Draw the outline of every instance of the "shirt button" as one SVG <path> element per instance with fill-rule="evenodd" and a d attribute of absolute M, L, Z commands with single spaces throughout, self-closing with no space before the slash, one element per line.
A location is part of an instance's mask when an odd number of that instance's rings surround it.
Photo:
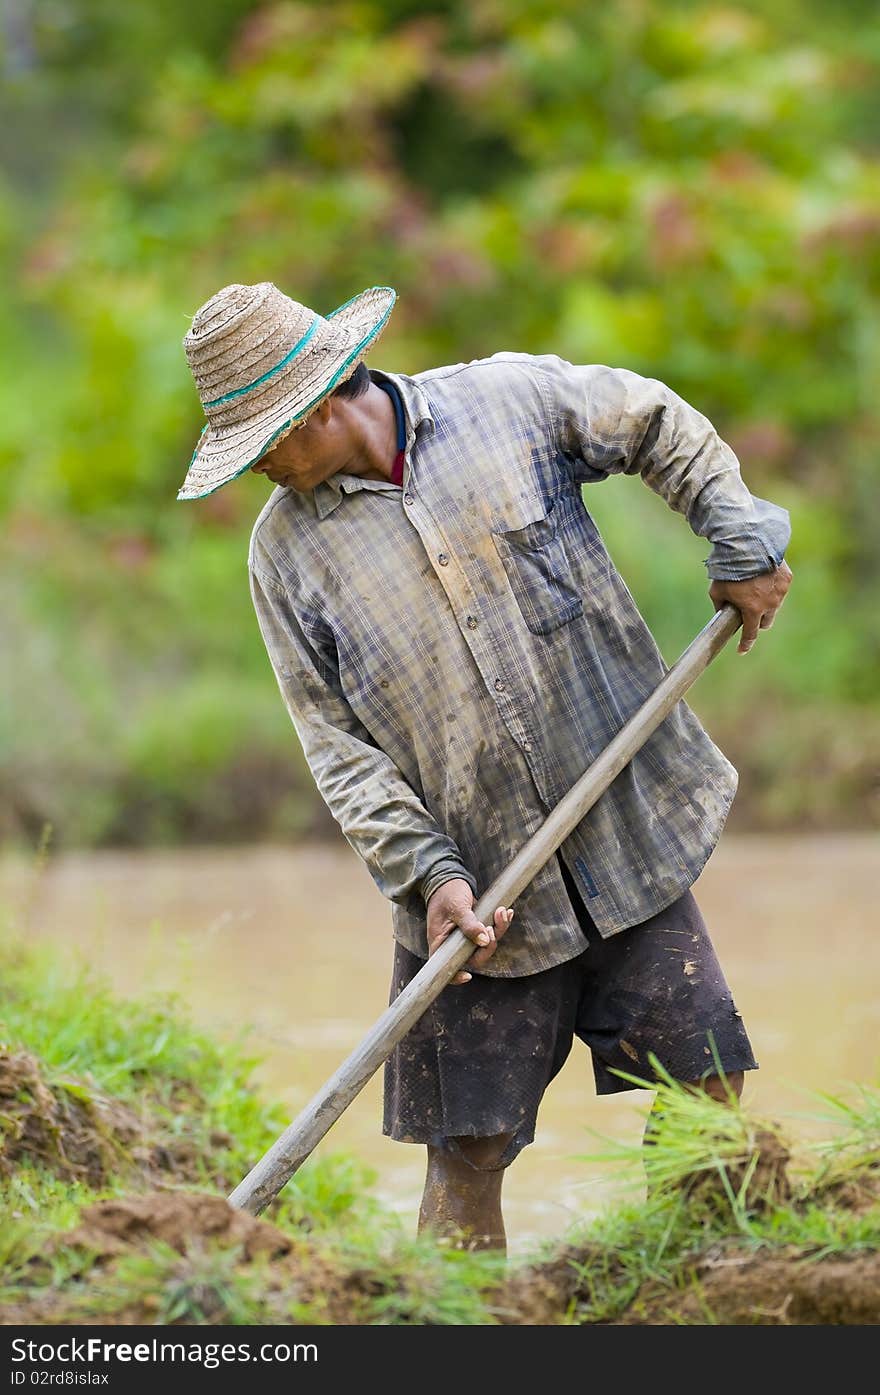
<path fill-rule="evenodd" d="M 477 619 L 472 615 L 468 615 L 466 619 L 466 623 L 469 629 L 474 629 L 477 627 Z"/>
<path fill-rule="evenodd" d="M 448 555 L 444 553 L 440 553 L 438 556 L 438 563 L 442 566 L 447 566 L 449 559 Z"/>
<path fill-rule="evenodd" d="M 526 739 L 522 743 L 522 749 L 527 753 L 531 751 L 532 745 L 530 741 Z"/>
<path fill-rule="evenodd" d="M 414 501 L 414 496 L 410 493 L 405 493 L 404 496 L 404 501 L 407 505 L 411 505 Z"/>
<path fill-rule="evenodd" d="M 496 679 L 494 684 L 495 690 L 499 692 L 503 692 L 506 690 L 506 686 L 505 682 L 501 679 Z"/>

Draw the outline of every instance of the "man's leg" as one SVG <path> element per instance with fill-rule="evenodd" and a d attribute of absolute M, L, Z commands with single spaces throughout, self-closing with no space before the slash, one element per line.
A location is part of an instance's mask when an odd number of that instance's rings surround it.
<path fill-rule="evenodd" d="M 533 1139 L 538 1109 L 545 1089 L 569 1056 L 579 993 L 580 970 L 577 960 L 528 976 L 496 979 L 477 973 L 466 986 L 444 988 L 389 1056 L 385 1067 L 383 1132 L 394 1139 L 427 1146 L 427 1169 L 419 1216 L 419 1233 L 431 1231 L 467 1248 L 507 1250 L 500 1202 L 504 1171 Z M 390 998 L 393 1002 L 421 969 L 424 962 L 397 943 Z"/>
<path fill-rule="evenodd" d="M 501 1196 L 505 1167 L 500 1161 L 513 1138 L 511 1133 L 487 1138 L 460 1137 L 452 1140 L 458 1153 L 429 1146 L 426 1178 L 419 1215 L 419 1233 L 427 1230 L 454 1240 L 461 1247 L 473 1250 L 499 1250 L 506 1254 L 506 1237 L 501 1206 Z M 735 1071 L 723 1079 L 717 1075 L 685 1083 L 722 1103 L 729 1103 L 731 1094 L 740 1099 L 744 1083 L 744 1071 Z M 650 1142 L 651 1120 L 646 1129 L 646 1142 Z"/>
<path fill-rule="evenodd" d="M 703 1091 L 712 1098 L 722 1103 L 730 1103 L 730 1097 L 732 1093 L 738 1101 L 741 1097 L 744 1084 L 744 1071 L 734 1071 L 723 1078 L 717 1075 L 712 1075 L 700 1080 L 687 1082 L 692 1088 Z"/>
<path fill-rule="evenodd" d="M 506 1238 L 501 1208 L 501 1193 L 505 1167 L 501 1160 L 515 1135 L 508 1133 L 486 1138 L 460 1137 L 451 1140 L 456 1151 L 429 1146 L 426 1178 L 419 1216 L 419 1233 L 430 1230 L 437 1235 L 452 1239 L 458 1247 L 473 1250 L 499 1250 L 506 1254 Z"/>
<path fill-rule="evenodd" d="M 737 1101 L 741 1098 L 744 1085 L 744 1071 L 734 1071 L 723 1078 L 715 1074 L 699 1080 L 679 1082 L 694 1090 L 702 1091 L 718 1102 L 726 1104 L 731 1103 L 731 1093 Z M 656 1099 L 646 1124 L 645 1135 L 646 1141 L 651 1142 L 649 1137 L 661 1112 Z"/>
<path fill-rule="evenodd" d="M 731 1094 L 737 1102 L 741 1097 L 744 1085 L 744 1071 L 734 1071 L 723 1078 L 715 1074 L 699 1080 L 679 1082 L 696 1091 L 701 1091 L 720 1103 L 727 1104 L 732 1103 Z M 653 1136 L 656 1130 L 663 1112 L 655 1099 L 647 1120 L 643 1135 L 643 1143 L 647 1146 L 654 1146 L 655 1140 Z"/>

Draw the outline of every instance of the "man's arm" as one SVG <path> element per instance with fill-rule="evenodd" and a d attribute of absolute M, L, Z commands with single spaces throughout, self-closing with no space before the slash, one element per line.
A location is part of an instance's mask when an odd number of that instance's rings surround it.
<path fill-rule="evenodd" d="M 319 791 L 350 845 L 365 863 L 379 889 L 389 899 L 403 904 L 415 893 L 420 894 L 428 910 L 428 944 L 432 953 L 453 929 L 460 928 L 478 948 L 470 963 L 478 969 L 492 954 L 508 922 L 500 907 L 493 926 L 486 926 L 471 912 L 477 887 L 454 841 L 442 832 L 394 762 L 377 746 L 347 703 L 329 654 L 320 655 L 306 637 L 280 584 L 253 566 L 250 575 L 252 596 L 260 628 L 279 687 Z M 453 981 L 465 983 L 471 974 L 463 972 Z"/>
<path fill-rule="evenodd" d="M 595 482 L 615 473 L 638 474 L 670 507 L 684 515 L 693 531 L 713 543 L 705 564 L 712 583 L 709 594 L 717 609 L 728 600 L 744 615 L 739 651 L 748 652 L 760 628 L 769 628 L 790 584 L 792 574 L 783 556 L 792 532 L 787 510 L 751 494 L 742 479 L 738 459 L 707 419 L 664 384 L 626 370 L 597 365 L 574 365 L 554 355 L 539 357 L 558 448 L 575 461 L 579 483 Z"/>

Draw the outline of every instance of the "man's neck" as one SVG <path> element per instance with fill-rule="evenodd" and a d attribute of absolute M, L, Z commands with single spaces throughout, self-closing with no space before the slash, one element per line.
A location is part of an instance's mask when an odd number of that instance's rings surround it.
<path fill-rule="evenodd" d="M 390 481 L 397 452 L 397 425 L 394 407 L 387 393 L 372 383 L 366 393 L 344 404 L 352 415 L 351 432 L 353 447 L 350 457 L 340 472 L 368 479 L 382 479 Z"/>

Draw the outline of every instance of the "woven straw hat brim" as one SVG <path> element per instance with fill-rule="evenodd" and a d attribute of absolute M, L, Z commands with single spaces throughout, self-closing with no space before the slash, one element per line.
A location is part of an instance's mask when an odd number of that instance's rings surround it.
<path fill-rule="evenodd" d="M 208 496 L 247 471 L 291 430 L 303 423 L 330 393 L 353 374 L 369 347 L 378 340 L 388 321 L 396 299 L 396 292 L 390 287 L 374 287 L 358 295 L 325 318 L 338 334 L 339 346 L 314 357 L 306 353 L 293 361 L 271 386 L 270 401 L 263 396 L 252 404 L 242 397 L 233 420 L 226 424 L 208 423 L 201 434 L 177 499 L 186 501 Z"/>

